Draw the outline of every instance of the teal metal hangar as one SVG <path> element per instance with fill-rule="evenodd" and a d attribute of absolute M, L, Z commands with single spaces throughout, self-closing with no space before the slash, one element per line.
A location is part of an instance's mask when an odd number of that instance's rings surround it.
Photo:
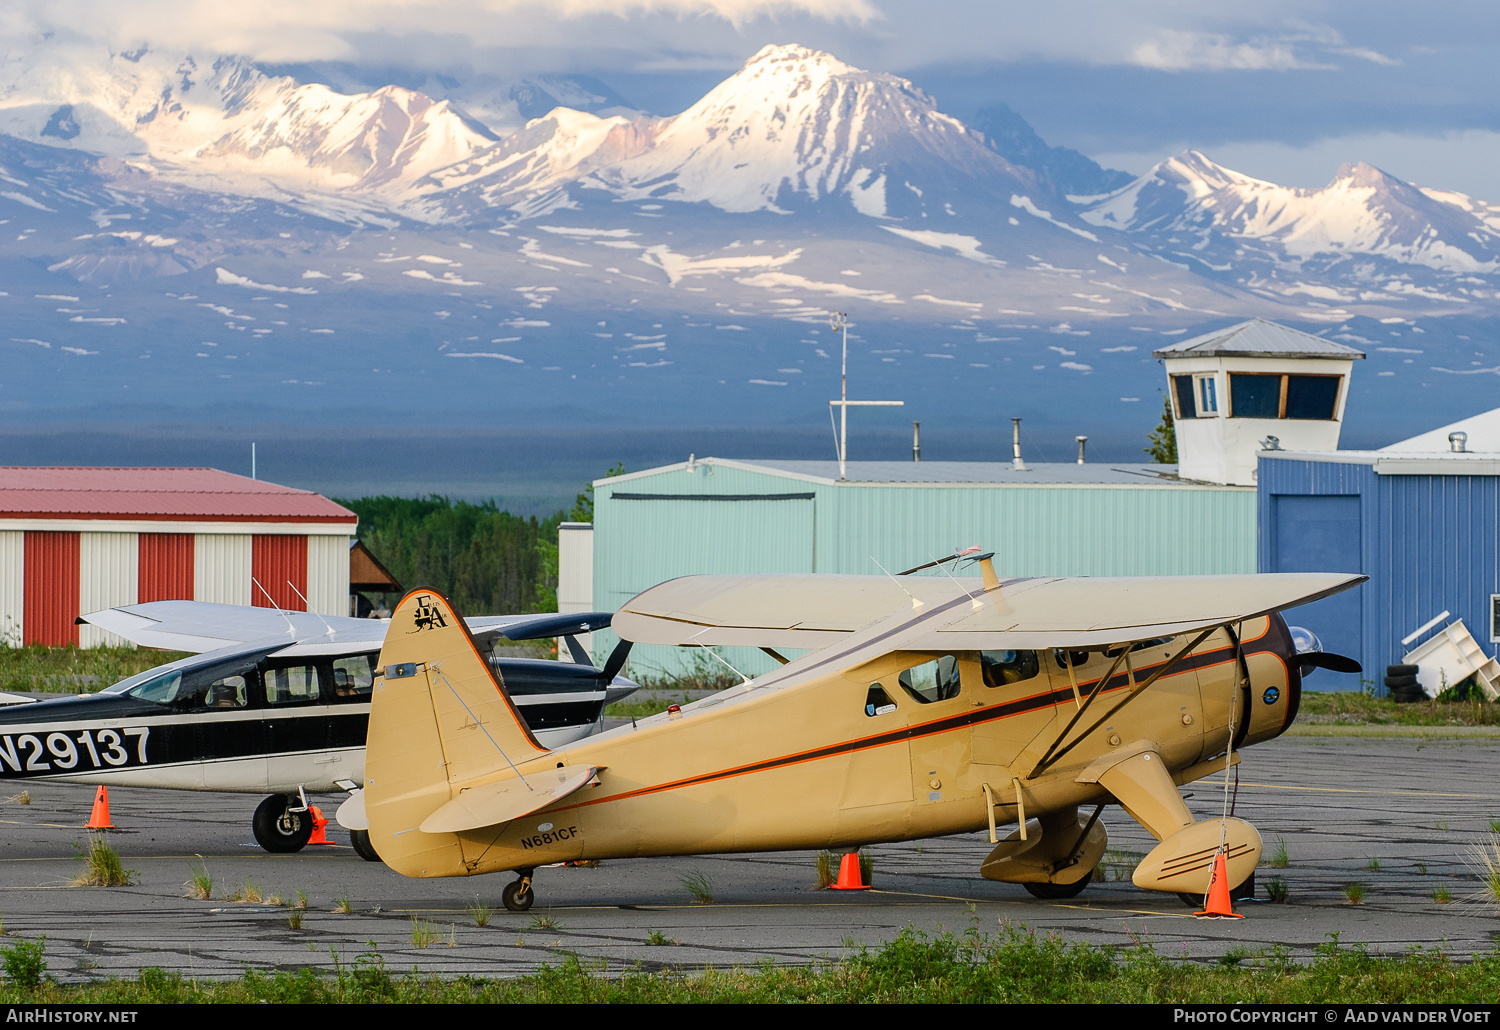
<path fill-rule="evenodd" d="M 1002 576 L 1124 576 L 1255 572 L 1255 488 L 1182 481 L 1170 465 L 1126 463 L 1028 463 L 847 461 L 842 481 L 838 461 L 698 459 L 595 481 L 591 605 L 613 610 L 644 589 L 677 576 L 705 573 L 897 573 L 974 544 L 995 553 L 994 566 Z M 770 661 L 758 653 L 728 649 L 725 654 L 741 671 L 754 674 Z M 646 648 L 636 661 L 671 663 L 665 649 Z"/>

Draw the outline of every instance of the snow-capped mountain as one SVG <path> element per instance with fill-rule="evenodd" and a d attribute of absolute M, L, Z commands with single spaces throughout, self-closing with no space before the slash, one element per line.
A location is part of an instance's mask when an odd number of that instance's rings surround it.
<path fill-rule="evenodd" d="M 1500 267 L 1500 208 L 1457 193 L 1425 188 L 1398 179 L 1365 163 L 1343 165 L 1329 185 L 1320 189 L 1287 188 L 1227 169 L 1191 150 L 1158 164 L 1140 179 L 1105 197 L 1086 200 L 1080 216 L 1093 225 L 1123 230 L 1137 243 L 1164 255 L 1192 261 L 1211 271 L 1242 279 L 1249 275 L 1312 276 L 1332 280 L 1331 286 L 1365 287 L 1393 273 L 1462 277 L 1495 273 Z"/>
<path fill-rule="evenodd" d="M 1069 196 L 1079 182 L 1112 183 L 1116 175 L 1041 141 L 1011 114 L 999 144 L 944 113 L 913 84 L 800 46 L 767 47 L 685 112 L 663 119 L 622 108 L 606 88 L 579 93 L 596 111 L 557 106 L 523 124 L 499 77 L 458 83 L 366 85 L 347 75 L 325 84 L 228 57 L 207 60 L 143 50 L 101 57 L 19 47 L 0 63 L 0 242 L 0 412 L 49 405 L 219 403 L 281 396 L 294 412 L 359 409 L 395 389 L 402 410 L 536 410 L 753 412 L 785 418 L 822 405 L 837 355 L 826 334 L 829 309 L 848 311 L 858 328 L 862 382 L 969 417 L 990 417 L 1011 396 L 1078 420 L 1070 434 L 1160 389 L 1151 341 L 1259 315 L 1372 346 L 1372 383 L 1394 383 L 1421 367 L 1446 377 L 1444 388 L 1480 390 L 1498 364 L 1472 343 L 1473 324 L 1498 308 L 1500 208 L 1353 166 L 1323 190 L 1290 190 L 1236 173 L 1190 151 L 1105 196 Z M 569 89 L 525 94 L 532 106 Z"/>

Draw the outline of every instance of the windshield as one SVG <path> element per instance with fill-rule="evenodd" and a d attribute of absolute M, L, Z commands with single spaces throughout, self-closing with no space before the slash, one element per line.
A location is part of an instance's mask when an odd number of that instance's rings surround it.
<path fill-rule="evenodd" d="M 181 671 L 161 672 L 156 669 L 156 676 L 120 692 L 138 699 L 162 704 L 169 703 L 177 699 L 182 680 Z"/>

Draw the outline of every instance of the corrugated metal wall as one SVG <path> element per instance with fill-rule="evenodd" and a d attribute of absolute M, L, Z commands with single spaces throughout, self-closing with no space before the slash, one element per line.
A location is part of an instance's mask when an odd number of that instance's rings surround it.
<path fill-rule="evenodd" d="M 1254 572 L 1256 559 L 1256 494 L 1244 488 L 938 486 L 921 484 L 886 486 L 836 485 L 716 465 L 699 465 L 693 474 L 680 469 L 596 486 L 594 605 L 612 611 L 639 592 L 666 579 L 688 574 L 808 572 L 880 574 L 877 562 L 893 573 L 973 544 L 996 552 L 996 570 L 1007 576 L 1082 575 L 1109 576 Z M 724 652 L 744 672 L 760 672 L 769 660 L 752 652 Z M 642 649 L 641 660 L 670 666 L 666 649 Z M 596 650 L 614 643 L 610 635 L 595 642 Z"/>
<path fill-rule="evenodd" d="M 0 646 L 21 646 L 24 635 L 24 604 L 25 534 L 21 531 L 0 531 Z"/>
<path fill-rule="evenodd" d="M 1481 646 L 1492 655 L 1497 650 L 1489 638 L 1489 595 L 1500 592 L 1500 476 L 1377 475 L 1370 464 L 1268 459 L 1261 461 L 1259 486 L 1261 570 L 1272 571 L 1286 543 L 1277 539 L 1273 508 L 1276 498 L 1287 496 L 1359 496 L 1361 505 L 1361 568 L 1350 570 L 1371 576 L 1363 587 L 1361 616 L 1363 677 L 1382 687 L 1385 666 L 1400 661 L 1404 650 L 1399 640 L 1445 609 L 1463 620 Z M 1336 650 L 1336 642 L 1324 641 L 1326 648 Z"/>
<path fill-rule="evenodd" d="M 252 605 L 302 611 L 308 608 L 303 599 L 307 592 L 308 568 L 308 537 L 298 535 L 257 535 L 253 537 L 251 552 Z"/>
<path fill-rule="evenodd" d="M 79 534 L 79 563 L 80 573 L 78 614 L 135 603 L 138 597 L 138 567 L 139 547 L 136 533 L 105 533 L 85 532 Z M 83 647 L 108 646 L 130 646 L 127 640 L 89 625 L 77 627 L 79 645 Z"/>
<path fill-rule="evenodd" d="M 327 615 L 349 615 L 350 538 L 346 536 L 320 536 L 304 537 L 306 549 L 305 592 L 312 611 Z"/>
<path fill-rule="evenodd" d="M 56 646 L 78 643 L 78 627 L 73 623 L 79 613 L 80 557 L 78 532 L 25 531 L 24 568 L 25 583 L 23 643 Z"/>
<path fill-rule="evenodd" d="M 247 535 L 235 535 L 197 534 L 194 543 L 194 576 L 193 599 L 200 601 L 247 606 L 251 604 L 251 537 Z"/>
<path fill-rule="evenodd" d="M 138 601 L 142 603 L 163 600 L 194 600 L 195 543 L 193 534 L 163 534 L 143 533 L 138 536 Z"/>

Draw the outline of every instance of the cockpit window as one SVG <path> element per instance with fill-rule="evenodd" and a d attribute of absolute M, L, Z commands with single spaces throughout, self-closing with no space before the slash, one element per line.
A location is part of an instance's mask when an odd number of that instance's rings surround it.
<path fill-rule="evenodd" d="M 170 704 L 178 698 L 181 686 L 182 676 L 180 670 L 161 674 L 121 691 L 128 696 L 141 700 L 162 704 Z"/>
<path fill-rule="evenodd" d="M 1033 650 L 989 650 L 980 652 L 983 681 L 987 687 L 996 687 L 1029 679 L 1039 675 L 1040 667 L 1037 652 Z"/>
<path fill-rule="evenodd" d="M 944 656 L 938 660 L 921 665 L 900 674 L 899 681 L 902 688 L 914 699 L 923 704 L 949 699 L 958 696 L 961 688 L 958 664 L 954 656 Z"/>

